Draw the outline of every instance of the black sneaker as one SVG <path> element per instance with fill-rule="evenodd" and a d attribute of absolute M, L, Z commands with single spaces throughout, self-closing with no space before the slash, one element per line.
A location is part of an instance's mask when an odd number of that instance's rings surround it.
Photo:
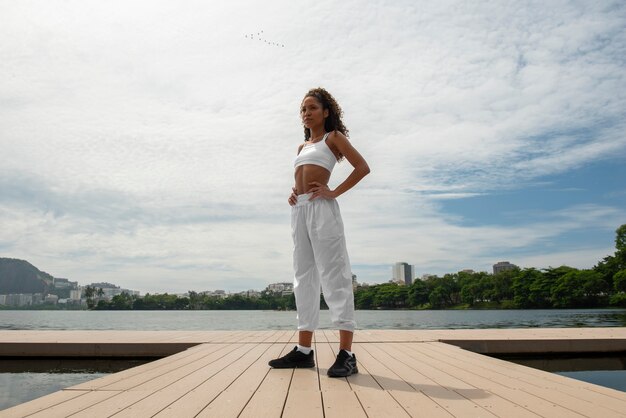
<path fill-rule="evenodd" d="M 353 354 L 352 356 L 348 354 L 345 350 L 340 350 L 338 354 L 335 362 L 328 370 L 327 375 L 331 377 L 346 377 L 358 373 L 358 369 L 357 365 L 356 356 Z"/>
<path fill-rule="evenodd" d="M 313 350 L 307 355 L 297 350 L 297 345 L 293 350 L 288 353 L 284 356 L 280 358 L 269 361 L 269 366 L 273 368 L 310 368 L 315 367 L 314 356 Z"/>

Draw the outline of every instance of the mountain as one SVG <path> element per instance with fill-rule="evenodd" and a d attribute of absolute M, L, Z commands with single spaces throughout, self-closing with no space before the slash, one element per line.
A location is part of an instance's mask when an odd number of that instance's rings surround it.
<path fill-rule="evenodd" d="M 31 293 L 46 293 L 53 285 L 53 276 L 41 271 L 31 264 L 24 260 L 5 258 L 0 258 L 0 294 Z"/>

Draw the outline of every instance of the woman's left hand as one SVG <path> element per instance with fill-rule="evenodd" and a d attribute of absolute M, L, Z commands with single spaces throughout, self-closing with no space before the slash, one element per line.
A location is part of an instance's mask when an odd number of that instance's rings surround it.
<path fill-rule="evenodd" d="M 310 188 L 308 192 L 312 193 L 310 200 L 320 197 L 327 199 L 333 199 L 336 197 L 333 191 L 329 189 L 327 185 L 322 184 L 318 182 L 310 182 L 309 185 L 313 185 L 315 187 Z"/>

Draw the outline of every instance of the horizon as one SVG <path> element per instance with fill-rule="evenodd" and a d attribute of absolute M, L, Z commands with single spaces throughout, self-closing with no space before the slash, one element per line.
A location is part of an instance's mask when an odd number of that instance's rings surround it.
<path fill-rule="evenodd" d="M 78 287 L 83 288 L 101 283 L 105 283 L 113 285 L 121 289 L 139 292 L 140 296 L 144 296 L 147 294 L 173 294 L 178 296 L 187 294 L 191 291 L 195 291 L 199 293 L 213 292 L 218 291 L 223 291 L 227 294 L 236 294 L 248 291 L 257 291 L 261 292 L 267 288 L 270 284 L 282 283 L 293 284 L 292 280 L 267 283 L 263 288 L 252 288 L 241 290 L 219 289 L 188 289 L 183 292 L 173 292 L 168 290 L 151 292 L 139 289 L 126 287 L 122 284 L 112 282 L 105 280 L 98 282 L 93 282 L 86 284 L 80 284 L 80 280 L 67 277 L 57 277 L 25 260 L 17 259 L 13 258 L 14 260 L 23 261 L 30 264 L 38 270 L 51 276 L 55 279 L 60 279 L 67 280 L 78 283 Z M 428 280 L 432 278 L 423 276 L 431 276 L 442 277 L 446 275 L 452 275 L 461 273 L 469 269 L 465 269 L 454 272 L 448 272 L 440 274 L 434 274 L 430 275 L 427 273 L 413 277 L 412 281 L 419 280 Z M 358 285 L 373 286 L 394 282 L 394 278 L 392 277 L 385 281 L 381 282 L 367 282 L 359 281 L 357 276 L 356 278 Z M 567 265 L 549 266 L 543 268 L 539 268 L 531 266 L 520 266 L 510 263 L 521 270 L 528 268 L 536 268 L 540 270 L 563 267 L 572 267 Z M 479 271 L 470 269 L 474 273 L 485 273 L 490 275 L 497 274 L 492 271 L 481 270 Z M 511 262 L 508 260 L 502 260 L 496 263 L 505 262 Z M 585 269 L 592 270 L 593 265 Z M 585 270 L 584 267 L 579 270 Z M 7 257 L 0 257 L 1 258 L 9 258 Z"/>
<path fill-rule="evenodd" d="M 303 136 L 298 111 L 301 99 L 310 87 L 325 86 L 342 106 L 351 141 L 368 162 L 372 173 L 339 199 L 353 272 L 359 282 L 384 283 L 391 277 L 391 265 L 401 260 L 415 266 L 416 276 L 469 269 L 488 272 L 495 262 L 507 260 L 521 267 L 568 266 L 587 269 L 614 252 L 615 229 L 626 221 L 626 59 L 625 2 L 565 2 L 537 7 L 528 1 L 491 4 L 460 1 L 436 3 L 406 1 L 370 4 L 324 0 L 304 5 L 282 0 L 259 3 L 247 0 L 216 5 L 199 2 L 149 2 L 36 0 L 32 2 L 7 2 L 0 4 L 0 125 L 0 257 L 19 258 L 72 281 L 124 281 L 125 287 L 151 293 L 180 292 L 204 288 L 243 291 L 293 279 L 288 198 L 293 182 L 293 159 Z M 351 171 L 344 161 L 335 168 L 329 186 L 336 187 Z"/>

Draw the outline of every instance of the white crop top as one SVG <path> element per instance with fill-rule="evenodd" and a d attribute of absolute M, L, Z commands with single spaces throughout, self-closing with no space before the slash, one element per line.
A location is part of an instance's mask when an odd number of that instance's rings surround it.
<path fill-rule="evenodd" d="M 294 168 L 306 164 L 311 164 L 320 166 L 326 169 L 331 173 L 337 160 L 335 156 L 326 143 L 329 133 L 326 133 L 322 139 L 322 140 L 312 144 L 305 144 L 295 159 L 294 164 Z"/>

